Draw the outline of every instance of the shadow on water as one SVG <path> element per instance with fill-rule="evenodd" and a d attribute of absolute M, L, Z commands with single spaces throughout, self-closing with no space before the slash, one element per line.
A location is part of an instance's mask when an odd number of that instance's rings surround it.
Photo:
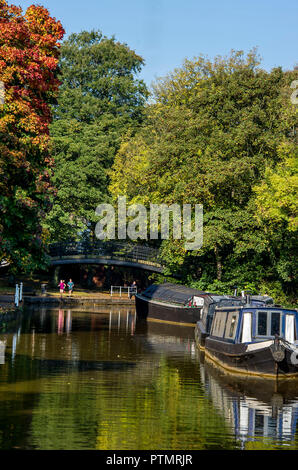
<path fill-rule="evenodd" d="M 59 360 L 39 359 L 31 359 L 27 356 L 18 356 L 18 357 L 14 365 L 13 371 L 7 378 L 7 383 L 15 383 L 26 380 L 27 381 L 41 379 L 48 376 L 50 377 L 61 374 L 65 375 L 69 375 L 76 372 L 105 371 L 105 372 L 126 370 L 135 367 L 135 363 L 131 362 L 117 361 L 86 361 L 82 360 L 76 361 Z M 12 355 L 7 354 L 6 362 L 11 362 Z"/>

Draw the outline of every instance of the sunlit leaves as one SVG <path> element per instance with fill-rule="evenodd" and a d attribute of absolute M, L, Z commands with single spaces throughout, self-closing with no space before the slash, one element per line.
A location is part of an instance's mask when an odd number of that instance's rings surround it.
<path fill-rule="evenodd" d="M 0 107 L 0 198 L 1 214 L 0 257 L 12 261 L 12 269 L 31 269 L 40 262 L 41 234 L 40 220 L 49 207 L 49 195 L 52 190 L 49 178 L 49 169 L 53 162 L 48 151 L 49 141 L 49 125 L 51 118 L 50 106 L 55 100 L 59 84 L 57 77 L 57 69 L 59 57 L 59 41 L 64 33 L 61 23 L 50 16 L 47 10 L 40 6 L 30 6 L 24 14 L 21 8 L 9 6 L 5 0 L 0 0 L 0 79 L 5 85 L 5 104 Z"/>
<path fill-rule="evenodd" d="M 85 229 L 93 227 L 95 222 L 95 207 L 109 199 L 107 188 L 109 179 L 108 173 L 121 142 L 122 137 L 128 132 L 134 133 L 135 128 L 141 123 L 144 108 L 144 104 L 148 94 L 145 84 L 136 76 L 143 64 L 143 59 L 126 45 L 104 36 L 98 31 L 84 31 L 79 34 L 72 34 L 61 46 L 61 85 L 58 103 L 54 108 L 54 121 L 51 127 L 52 147 L 56 165 L 52 181 L 58 190 L 53 204 L 53 208 L 44 225 L 55 240 L 75 238 Z"/>
<path fill-rule="evenodd" d="M 279 67 L 268 72 L 260 67 L 258 56 L 254 50 L 245 56 L 241 51 L 233 51 L 229 57 L 218 57 L 212 60 L 202 57 L 186 60 L 182 66 L 155 84 L 155 101 L 147 108 L 147 119 L 140 132 L 124 143 L 115 160 L 111 177 L 110 190 L 115 198 L 120 190 L 130 201 L 164 203 L 179 203 L 204 204 L 204 242 L 201 251 L 192 253 L 178 252 L 176 243 L 163 242 L 162 246 L 166 264 L 172 275 L 179 274 L 182 282 L 201 282 L 200 287 L 214 286 L 214 279 L 222 286 L 227 283 L 231 292 L 234 284 L 244 287 L 254 281 L 256 291 L 263 281 L 293 282 L 294 278 L 292 266 L 288 261 L 294 257 L 293 239 L 285 236 L 283 224 L 288 224 L 288 233 L 296 228 L 297 192 L 296 144 L 294 140 L 297 130 L 297 113 L 290 100 L 291 92 L 290 85 L 298 72 L 285 72 Z M 289 149 L 287 157 L 283 156 L 285 148 Z M 274 236 L 268 236 L 271 225 Z"/>

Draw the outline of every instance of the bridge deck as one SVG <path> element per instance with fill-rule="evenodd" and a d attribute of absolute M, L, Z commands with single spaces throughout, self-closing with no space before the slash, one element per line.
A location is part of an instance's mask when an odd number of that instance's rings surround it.
<path fill-rule="evenodd" d="M 159 258 L 159 250 L 154 248 L 145 246 L 114 242 L 103 242 L 98 240 L 92 243 L 80 242 L 61 243 L 50 245 L 49 250 L 50 260 L 50 264 L 54 265 L 77 264 L 101 264 L 122 266 L 136 268 L 155 272 L 162 273 L 164 269 Z"/>

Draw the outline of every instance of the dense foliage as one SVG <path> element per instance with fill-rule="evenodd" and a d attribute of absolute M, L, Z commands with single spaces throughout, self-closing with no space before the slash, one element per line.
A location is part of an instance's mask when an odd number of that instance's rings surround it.
<path fill-rule="evenodd" d="M 103 36 L 101 32 L 91 31 L 72 35 L 61 45 L 61 85 L 58 103 L 54 110 L 54 119 L 51 130 L 55 168 L 52 180 L 57 190 L 52 210 L 45 225 L 51 240 L 59 240 L 76 238 L 80 232 L 92 227 L 95 220 L 95 210 L 99 203 L 108 201 L 107 171 L 113 163 L 115 154 L 118 149 L 123 135 L 130 130 L 132 132 L 141 123 L 144 104 L 148 94 L 145 84 L 136 77 L 143 64 L 143 59 L 125 45 Z"/>
<path fill-rule="evenodd" d="M 181 282 L 204 289 L 230 293 L 234 286 L 271 294 L 281 301 L 294 294 L 297 269 L 296 259 L 297 211 L 297 104 L 290 99 L 292 92 L 291 86 L 298 75 L 298 70 L 284 72 L 280 67 L 267 72 L 262 69 L 255 50 L 246 55 L 233 51 L 228 58 L 217 57 L 213 61 L 200 57 L 185 61 L 183 66 L 155 83 L 152 103 L 146 103 L 149 94 L 143 81 L 136 78 L 145 61 L 126 45 L 95 31 L 73 34 L 62 44 L 59 64 L 59 41 L 63 36 L 63 27 L 42 7 L 31 6 L 24 15 L 21 9 L 0 0 L 0 81 L 5 85 L 5 104 L 0 106 L 0 259 L 7 259 L 15 271 L 25 268 L 30 271 L 43 264 L 43 239 L 47 242 L 79 237 L 86 232 L 92 234 L 96 220 L 95 207 L 126 194 L 129 203 L 141 203 L 149 208 L 150 204 L 204 204 L 204 242 L 201 250 L 185 251 L 184 240 L 156 240 L 150 243 L 160 245 L 167 275 L 179 278 Z M 61 84 L 57 101 L 59 79 Z"/>
<path fill-rule="evenodd" d="M 294 261 L 297 224 L 294 214 L 297 209 L 297 177 L 294 172 L 296 143 L 297 109 L 290 101 L 290 85 L 298 72 L 283 72 L 279 67 L 268 73 L 260 68 L 257 54 L 253 51 L 246 57 L 240 52 L 232 52 L 231 56 L 210 61 L 202 57 L 186 61 L 182 67 L 155 85 L 155 103 L 147 108 L 147 120 L 139 133 L 126 139 L 116 157 L 111 176 L 110 189 L 115 199 L 119 194 L 125 194 L 130 202 L 153 203 L 204 204 L 204 245 L 199 251 L 185 251 L 183 240 L 164 240 L 161 245 L 168 275 L 179 274 L 181 281 L 204 289 L 231 292 L 235 285 L 255 291 L 269 292 L 281 299 L 282 291 L 293 292 L 295 271 Z"/>
<path fill-rule="evenodd" d="M 21 9 L 7 4 L 5 0 L 0 0 L 0 80 L 5 85 L 5 103 L 0 106 L 0 208 L 1 212 L 0 227 L 0 260 L 5 259 L 10 262 L 13 269 L 29 271 L 41 265 L 43 257 L 41 219 L 48 209 L 52 188 L 49 176 L 52 160 L 48 150 L 49 144 L 49 125 L 51 118 L 50 106 L 55 100 L 59 84 L 57 77 L 57 71 L 59 51 L 59 41 L 63 36 L 64 32 L 60 22 L 50 17 L 47 10 L 39 6 L 30 6 L 24 14 Z"/>

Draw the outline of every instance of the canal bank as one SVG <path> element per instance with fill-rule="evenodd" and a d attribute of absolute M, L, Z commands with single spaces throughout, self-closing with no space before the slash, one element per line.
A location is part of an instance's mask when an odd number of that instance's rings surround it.
<path fill-rule="evenodd" d="M 24 296 L 18 307 L 17 308 L 14 302 L 14 295 L 8 294 L 0 295 L 0 327 L 16 320 L 19 316 L 23 314 L 25 309 L 31 307 L 36 308 L 41 308 L 45 307 L 50 308 L 57 308 L 92 307 L 135 307 L 135 301 L 134 297 L 130 299 L 126 298 L 116 297 L 112 298 L 102 294 L 86 295 L 80 295 L 69 297 L 65 295 L 62 299 L 58 296 L 54 295 Z"/>
<path fill-rule="evenodd" d="M 23 307 L 16 307 L 14 303 L 14 297 L 11 295 L 1 295 L 0 298 L 0 330 L 8 324 L 8 323 L 13 322 L 21 315 L 23 311 Z"/>
<path fill-rule="evenodd" d="M 134 306 L 135 302 L 134 298 L 130 299 L 120 298 L 97 297 L 99 296 L 90 297 L 81 296 L 73 297 L 66 297 L 61 298 L 56 296 L 25 296 L 23 302 L 25 306 L 36 305 L 53 307 L 58 306 L 63 306 L 72 307 L 80 305 L 88 306 L 92 305 L 101 306 Z"/>

